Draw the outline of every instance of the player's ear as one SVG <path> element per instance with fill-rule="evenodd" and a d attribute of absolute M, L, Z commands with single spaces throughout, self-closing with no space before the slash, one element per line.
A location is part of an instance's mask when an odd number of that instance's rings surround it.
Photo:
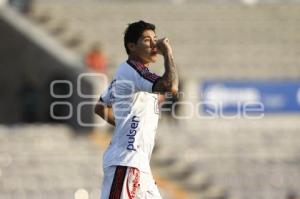
<path fill-rule="evenodd" d="M 135 52 L 136 50 L 136 44 L 135 43 L 131 43 L 131 42 L 127 44 L 127 46 L 130 51 L 131 52 Z"/>

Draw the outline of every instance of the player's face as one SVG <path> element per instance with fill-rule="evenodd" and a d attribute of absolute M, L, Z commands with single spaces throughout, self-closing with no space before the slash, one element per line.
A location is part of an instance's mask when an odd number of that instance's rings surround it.
<path fill-rule="evenodd" d="M 156 62 L 157 58 L 157 51 L 156 44 L 157 38 L 155 32 L 151 30 L 145 30 L 142 35 L 138 40 L 137 42 L 131 50 L 132 54 L 133 54 L 140 59 L 139 60 L 145 64 L 153 63 Z"/>

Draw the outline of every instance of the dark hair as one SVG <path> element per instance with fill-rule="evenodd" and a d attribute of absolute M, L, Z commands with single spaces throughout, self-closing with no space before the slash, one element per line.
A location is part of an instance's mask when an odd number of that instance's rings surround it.
<path fill-rule="evenodd" d="M 140 20 L 140 21 L 129 24 L 128 25 L 127 29 L 125 30 L 124 37 L 124 44 L 127 54 L 131 53 L 130 52 L 127 46 L 128 43 L 134 43 L 136 44 L 138 40 L 145 30 L 151 30 L 155 31 L 155 25 L 150 23 L 148 23 L 144 21 Z"/>

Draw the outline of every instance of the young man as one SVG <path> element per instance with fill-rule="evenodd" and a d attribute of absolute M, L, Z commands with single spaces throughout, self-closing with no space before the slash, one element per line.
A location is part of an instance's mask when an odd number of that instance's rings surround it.
<path fill-rule="evenodd" d="M 167 38 L 157 40 L 154 25 L 143 21 L 139 21 L 129 25 L 125 32 L 124 41 L 125 48 L 129 59 L 120 65 L 115 75 L 111 84 L 101 96 L 99 102 L 95 108 L 95 112 L 109 123 L 115 126 L 115 131 L 111 142 L 104 155 L 103 165 L 104 171 L 104 177 L 102 189 L 101 199 L 160 199 L 161 197 L 151 173 L 150 164 L 150 160 L 153 149 L 159 114 L 158 105 L 158 95 L 167 92 L 177 93 L 178 87 L 178 76 L 176 67 L 173 60 L 172 48 Z M 165 72 L 161 77 L 149 71 L 149 64 L 156 62 L 158 53 L 164 57 L 164 62 Z"/>

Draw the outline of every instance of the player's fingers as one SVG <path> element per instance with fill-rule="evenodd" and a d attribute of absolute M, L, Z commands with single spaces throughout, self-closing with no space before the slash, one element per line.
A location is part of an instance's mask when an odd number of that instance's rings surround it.
<path fill-rule="evenodd" d="M 158 45 L 163 45 L 161 44 L 165 43 L 165 38 L 161 38 L 163 39 L 159 39 L 157 42 Z"/>

